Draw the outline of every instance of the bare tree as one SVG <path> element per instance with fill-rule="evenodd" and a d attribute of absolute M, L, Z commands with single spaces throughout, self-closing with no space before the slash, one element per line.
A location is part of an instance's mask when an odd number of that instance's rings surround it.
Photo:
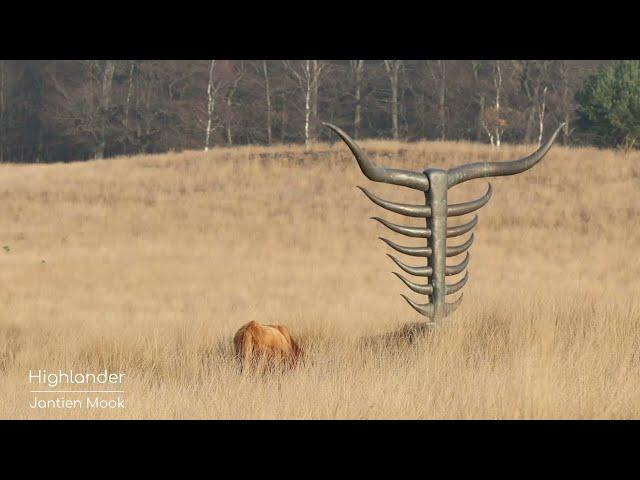
<path fill-rule="evenodd" d="M 474 98 L 477 105 L 477 116 L 475 120 L 475 138 L 478 142 L 482 137 L 482 132 L 484 128 L 485 102 L 485 95 L 480 76 L 480 72 L 481 62 L 476 60 L 471 61 L 473 80 L 473 84 Z"/>
<path fill-rule="evenodd" d="M 538 117 L 539 125 L 538 144 L 539 147 L 542 143 L 543 136 L 545 115 L 546 105 L 546 98 L 548 86 L 544 85 L 542 93 L 538 105 Z"/>
<path fill-rule="evenodd" d="M 501 142 L 501 136 L 503 132 L 503 127 L 501 123 L 500 108 L 500 98 L 502 86 L 502 75 L 501 60 L 496 60 L 494 66 L 495 64 L 494 75 L 494 84 L 496 93 L 495 100 L 495 111 L 496 115 L 495 130 L 495 144 L 497 148 L 500 148 Z"/>
<path fill-rule="evenodd" d="M 561 118 L 564 123 L 563 132 L 563 145 L 569 145 L 571 129 L 570 127 L 571 121 L 571 116 L 573 109 L 571 93 L 570 72 L 570 66 L 569 61 L 565 60 L 557 60 L 559 81 Z"/>
<path fill-rule="evenodd" d="M 65 74 L 65 64 L 50 64 L 46 71 L 47 93 L 51 103 L 45 107 L 46 120 L 60 124 L 59 134 L 64 138 L 79 138 L 78 149 L 84 159 L 89 157 L 100 159 L 119 152 L 126 140 L 125 127 L 128 116 L 127 106 L 123 95 L 119 95 L 119 84 L 126 76 L 129 69 L 129 61 L 111 60 L 90 60 L 75 63 L 74 82 L 69 84 Z"/>
<path fill-rule="evenodd" d="M 102 62 L 96 62 L 99 67 L 102 71 L 101 99 L 100 114 L 100 134 L 95 156 L 97 158 L 103 158 L 104 156 L 107 144 L 106 133 L 111 100 L 112 83 L 116 62 L 111 60 L 106 60 Z"/>
<path fill-rule="evenodd" d="M 267 112 L 267 142 L 270 146 L 272 142 L 272 128 L 271 119 L 272 115 L 271 96 L 269 78 L 268 70 L 267 65 L 267 61 L 263 59 L 262 63 L 264 79 L 265 96 L 266 100 Z"/>
<path fill-rule="evenodd" d="M 279 109 L 280 111 L 280 143 L 284 143 L 286 138 L 288 122 L 288 111 L 286 107 L 286 100 L 287 96 L 285 92 L 281 91 L 279 95 L 276 97 L 276 101 L 279 97 L 280 101 L 279 103 L 280 107 Z"/>
<path fill-rule="evenodd" d="M 354 80 L 354 97 L 355 101 L 354 124 L 354 138 L 358 139 L 360 135 L 361 122 L 362 100 L 362 85 L 364 65 L 364 60 L 351 60 L 350 65 Z"/>
<path fill-rule="evenodd" d="M 327 68 L 328 64 L 327 62 L 316 60 L 312 60 L 312 80 L 311 84 L 312 90 L 312 102 L 311 111 L 312 115 L 311 132 L 312 130 L 311 136 L 314 141 L 317 140 L 318 134 L 319 100 L 319 96 L 320 80 L 324 70 Z"/>
<path fill-rule="evenodd" d="M 444 60 L 438 60 L 431 63 L 431 72 L 433 79 L 437 86 L 438 98 L 438 111 L 440 140 L 443 141 L 446 139 L 446 64 Z"/>
<path fill-rule="evenodd" d="M 272 73 L 270 73 L 267 59 L 248 63 L 253 73 L 252 81 L 260 87 L 264 92 L 266 112 L 266 140 L 268 145 L 271 145 L 273 140 L 273 125 L 274 103 L 277 105 L 277 99 L 272 98 L 274 97 L 271 86 L 271 79 Z"/>
<path fill-rule="evenodd" d="M 532 138 L 536 114 L 536 106 L 537 86 L 535 72 L 531 60 L 525 60 L 521 62 L 522 71 L 520 75 L 520 83 L 528 104 L 526 110 L 526 124 L 523 139 L 525 143 L 530 143 Z"/>
<path fill-rule="evenodd" d="M 209 150 L 210 144 L 211 134 L 215 127 L 213 123 L 215 108 L 215 103 L 220 87 L 215 80 L 215 72 L 216 60 L 211 60 L 209 71 L 209 76 L 207 90 L 207 122 L 205 136 L 205 141 L 204 150 L 205 152 Z"/>
<path fill-rule="evenodd" d="M 524 143 L 531 143 L 534 133 L 534 126 L 537 121 L 538 137 L 540 137 L 544 128 L 544 119 L 546 107 L 547 93 L 550 81 L 549 74 L 550 67 L 550 62 L 545 60 L 526 60 L 521 62 L 516 62 L 521 69 L 520 78 L 521 87 L 528 104 L 527 108 L 526 123 L 524 138 Z"/>
<path fill-rule="evenodd" d="M 179 138 L 181 125 L 190 124 L 193 114 L 192 109 L 181 117 L 177 111 L 172 111 L 173 88 L 167 89 L 166 78 L 164 72 L 166 68 L 162 61 L 144 61 L 144 71 L 136 74 L 136 94 L 134 103 L 136 108 L 135 137 L 136 148 L 142 152 L 150 152 L 155 150 L 160 142 L 170 134 Z M 201 89 L 197 90 L 196 105 L 201 106 Z M 194 141 L 193 146 L 201 145 L 200 141 Z M 142 70 L 142 63 L 139 68 L 135 71 Z M 201 133 L 199 129 L 197 133 L 199 137 Z M 171 72 L 175 74 L 173 67 Z"/>
<path fill-rule="evenodd" d="M 112 109 L 112 87 L 117 61 L 111 60 L 91 60 L 81 62 L 78 75 L 82 75 L 83 79 L 72 93 L 59 81 L 55 72 L 49 72 L 48 80 L 57 96 L 64 100 L 50 108 L 50 117 L 61 125 L 61 130 L 65 135 L 81 137 L 86 144 L 91 156 L 98 159 L 103 158 L 107 152 L 108 143 L 112 137 L 113 122 L 111 121 Z"/>
<path fill-rule="evenodd" d="M 128 76 L 127 81 L 127 93 L 125 102 L 124 113 L 124 120 L 123 120 L 125 131 L 126 132 L 128 131 L 129 123 L 129 119 L 131 108 L 131 102 L 134 94 L 135 78 L 137 62 L 136 60 L 131 60 L 129 66 Z"/>
<path fill-rule="evenodd" d="M 391 108 L 392 130 L 392 135 L 393 139 L 399 139 L 398 118 L 398 97 L 399 75 L 402 64 L 402 60 L 384 60 L 384 65 L 387 72 L 391 88 Z"/>
<path fill-rule="evenodd" d="M 309 130 L 311 107 L 310 108 L 311 100 L 311 92 L 312 94 L 311 83 L 310 64 L 311 60 L 303 60 L 304 67 L 301 69 L 303 73 L 299 73 L 289 61 L 285 61 L 285 65 L 296 79 L 304 94 L 305 101 L 304 118 L 304 131 L 305 145 L 309 145 L 310 135 Z"/>
<path fill-rule="evenodd" d="M 500 59 L 493 62 L 492 82 L 494 87 L 495 97 L 494 106 L 489 109 L 484 109 L 483 123 L 483 127 L 490 140 L 491 145 L 500 148 L 501 144 L 501 138 L 506 124 L 501 107 L 501 98 L 503 78 L 502 65 Z"/>
<path fill-rule="evenodd" d="M 243 77 L 245 72 L 244 61 L 240 59 L 238 68 L 234 70 L 233 74 L 228 86 L 226 96 L 226 129 L 227 145 L 233 145 L 232 128 L 232 123 L 234 118 L 233 111 L 233 99 L 238 88 L 239 83 Z"/>
<path fill-rule="evenodd" d="M 304 96 L 305 101 L 304 114 L 304 131 L 305 145 L 309 145 L 311 141 L 316 140 L 316 129 L 318 109 L 318 94 L 320 79 L 327 63 L 317 60 L 304 60 L 293 63 L 289 60 L 285 60 L 284 65 L 296 81 Z"/>

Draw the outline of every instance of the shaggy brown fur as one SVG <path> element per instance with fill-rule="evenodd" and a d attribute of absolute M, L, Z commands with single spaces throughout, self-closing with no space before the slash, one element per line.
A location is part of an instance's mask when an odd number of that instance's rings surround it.
<path fill-rule="evenodd" d="M 240 328 L 235 335 L 233 340 L 236 355 L 240 362 L 242 369 L 250 367 L 261 373 L 274 368 L 293 368 L 304 358 L 304 352 L 291 336 L 287 328 L 280 325 L 263 325 L 255 321 L 251 321 Z"/>

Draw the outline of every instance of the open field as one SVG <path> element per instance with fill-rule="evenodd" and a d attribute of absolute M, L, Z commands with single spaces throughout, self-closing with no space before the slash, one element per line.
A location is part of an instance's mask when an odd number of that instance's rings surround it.
<path fill-rule="evenodd" d="M 362 345 L 362 337 L 387 333 L 420 319 L 399 295 L 408 291 L 393 274 L 388 247 L 375 238 L 386 229 L 368 218 L 377 214 L 397 223 L 420 224 L 375 207 L 354 187 L 361 184 L 391 201 L 421 203 L 420 192 L 366 181 L 344 144 L 318 144 L 307 151 L 298 146 L 246 147 L 54 165 L 0 165 L 0 418 L 640 418 L 640 154 L 555 146 L 540 164 L 520 176 L 493 178 L 494 196 L 479 213 L 464 300 L 448 325 L 409 345 Z M 124 410 L 32 409 L 28 369 L 100 371 L 126 372 Z M 230 351 L 234 331 L 249 320 L 286 324 L 308 351 L 309 364 L 289 374 L 264 378 L 240 375 Z M 380 163 L 400 168 L 447 167 L 480 160 L 506 160 L 524 155 L 536 147 L 504 147 L 499 152 L 484 144 L 364 141 L 360 144 Z M 478 180 L 457 187 L 449 194 L 453 203 L 475 198 L 485 191 L 486 181 Z"/>

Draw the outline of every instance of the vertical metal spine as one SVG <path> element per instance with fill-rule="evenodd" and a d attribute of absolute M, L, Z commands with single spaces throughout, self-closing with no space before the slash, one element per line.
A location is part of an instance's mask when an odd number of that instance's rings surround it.
<path fill-rule="evenodd" d="M 433 320 L 438 321 L 446 315 L 444 306 L 445 306 L 446 287 L 445 280 L 446 256 L 447 214 L 447 193 L 448 185 L 447 172 L 439 169 L 427 169 L 424 173 L 429 177 L 430 189 L 425 193 L 427 206 L 431 207 L 431 216 L 427 220 L 427 228 L 431 228 L 431 245 L 432 253 L 430 259 L 430 265 L 433 271 L 431 278 L 431 283 L 433 291 L 428 300 L 434 305 Z"/>
<path fill-rule="evenodd" d="M 431 267 L 433 272 L 433 256 L 434 238 L 432 234 L 431 237 L 425 239 L 426 245 L 427 247 L 431 247 L 432 251 L 432 256 L 427 256 L 425 260 L 427 268 Z M 427 284 L 431 287 L 429 292 L 426 294 L 428 304 L 433 304 L 433 297 L 434 293 L 433 284 L 433 276 L 427 278 Z M 427 216 L 425 220 L 426 220 L 426 227 L 427 231 L 432 231 L 433 216 Z M 425 204 L 428 209 L 431 205 L 430 196 L 430 191 L 424 191 L 425 199 Z"/>

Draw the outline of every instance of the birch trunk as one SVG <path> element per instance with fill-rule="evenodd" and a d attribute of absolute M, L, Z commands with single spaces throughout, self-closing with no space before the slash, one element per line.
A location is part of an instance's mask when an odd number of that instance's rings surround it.
<path fill-rule="evenodd" d="M 545 116 L 546 100 L 547 86 L 545 86 L 543 90 L 542 96 L 541 103 L 539 107 L 539 113 L 538 117 L 539 121 L 539 126 L 538 145 L 539 147 L 542 143 L 544 128 L 544 120 Z"/>
<path fill-rule="evenodd" d="M 205 152 L 209 150 L 211 133 L 212 127 L 212 118 L 214 110 L 215 104 L 214 85 L 213 87 L 214 75 L 215 60 L 211 60 L 209 72 L 209 76 L 207 92 L 208 101 L 207 104 L 207 121 L 204 150 Z"/>
<path fill-rule="evenodd" d="M 565 125 L 563 128 L 563 145 L 568 145 L 570 140 L 570 127 L 571 105 L 570 97 L 569 76 L 569 67 L 567 61 L 561 61 L 560 64 L 561 93 L 562 112 Z"/>
<path fill-rule="evenodd" d="M 364 60 L 356 60 L 351 62 L 354 73 L 354 95 L 355 101 L 354 124 L 354 139 L 358 139 L 360 135 L 361 121 L 361 111 L 362 107 L 361 102 L 362 73 L 364 62 Z"/>
<path fill-rule="evenodd" d="M 499 149 L 501 145 L 501 135 L 503 130 L 500 124 L 501 121 L 500 116 L 500 98 L 502 82 L 502 74 L 500 61 L 496 61 L 495 72 L 496 101 L 495 102 L 496 115 L 495 142 L 495 146 Z"/>
<path fill-rule="evenodd" d="M 133 97 L 134 81 L 136 62 L 132 61 L 130 66 L 128 78 L 128 83 L 127 94 L 125 103 L 124 122 L 125 150 L 127 150 L 127 146 L 130 137 L 129 132 L 129 118 L 131 101 Z"/>
<path fill-rule="evenodd" d="M 315 128 L 318 112 L 318 97 L 320 77 L 325 66 L 323 63 L 317 60 L 304 60 L 303 66 L 300 73 L 289 61 L 285 60 L 283 63 L 297 82 L 304 95 L 305 100 L 304 117 L 304 134 L 305 146 L 309 146 L 312 140 L 315 140 Z"/>
<path fill-rule="evenodd" d="M 384 64 L 388 74 L 391 88 L 391 106 L 392 128 L 392 137 L 397 140 L 399 138 L 398 117 L 398 86 L 399 72 L 402 62 L 401 60 L 385 60 Z"/>
<path fill-rule="evenodd" d="M 106 131 L 110 106 L 112 82 L 115 69 L 115 61 L 105 60 L 102 78 L 102 91 L 100 113 L 100 133 L 97 148 L 96 146 L 95 158 L 99 159 L 104 158 L 106 150 Z"/>
<path fill-rule="evenodd" d="M 305 138 L 305 146 L 309 146 L 309 132 L 310 110 L 311 82 L 310 79 L 310 61 L 306 59 L 305 64 L 306 79 L 305 96 L 305 122 L 304 126 Z"/>
<path fill-rule="evenodd" d="M 284 143 L 286 136 L 287 121 L 286 100 L 286 95 L 283 91 L 280 96 L 281 110 L 281 114 L 280 137 L 280 143 Z"/>
<path fill-rule="evenodd" d="M 484 119 L 485 95 L 482 93 L 481 88 L 479 75 L 480 63 L 477 61 L 472 60 L 471 62 L 474 84 L 475 95 L 478 108 L 478 115 L 476 119 L 476 141 L 480 141 L 483 137 L 483 130 L 486 131 Z"/>
<path fill-rule="evenodd" d="M 319 88 L 320 76 L 322 68 L 318 60 L 312 60 L 312 67 L 311 75 L 312 85 L 312 93 L 311 100 L 312 98 L 311 121 L 311 132 L 310 136 L 312 141 L 317 141 L 317 135 L 318 115 L 319 107 Z"/>
<path fill-rule="evenodd" d="M 439 60 L 440 67 L 439 90 L 439 107 L 440 129 L 440 138 L 443 142 L 446 138 L 446 65 L 444 60 Z"/>
<path fill-rule="evenodd" d="M 270 146 L 272 142 L 272 127 L 271 122 L 272 114 L 271 97 L 269 79 L 267 64 L 266 60 L 263 60 L 263 69 L 265 85 L 265 91 L 267 110 L 267 126 L 266 124 L 267 132 L 267 142 Z"/>
<path fill-rule="evenodd" d="M 231 122 L 232 120 L 231 115 L 232 101 L 234 89 L 229 89 L 226 102 L 227 109 L 226 130 L 227 143 L 229 146 L 233 145 L 233 140 Z"/>
<path fill-rule="evenodd" d="M 228 89 L 227 93 L 226 104 L 227 108 L 226 123 L 226 129 L 227 141 L 228 145 L 232 145 L 233 143 L 232 127 L 233 115 L 233 99 L 238 88 L 239 83 L 242 79 L 244 75 L 244 61 L 240 59 L 240 68 L 233 79 Z"/>

